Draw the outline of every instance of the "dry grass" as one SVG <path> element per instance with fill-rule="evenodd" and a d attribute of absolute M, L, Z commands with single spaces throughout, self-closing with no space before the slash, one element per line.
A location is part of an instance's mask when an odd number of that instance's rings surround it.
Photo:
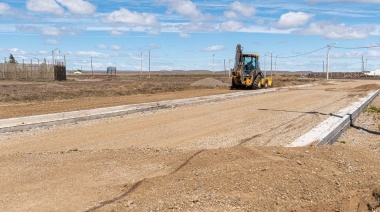
<path fill-rule="evenodd" d="M 106 75 L 83 75 L 79 76 L 69 76 L 67 81 L 60 82 L 56 81 L 52 82 L 0 81 L 0 102 L 33 102 L 72 99 L 87 97 L 102 97 L 125 96 L 139 94 L 151 94 L 189 90 L 194 90 L 201 89 L 198 87 L 190 86 L 190 84 L 204 78 L 209 77 L 204 75 L 194 75 L 190 76 L 186 75 L 151 75 L 151 78 L 141 77 L 137 75 L 123 75 L 110 77 Z M 216 79 L 229 83 L 230 79 L 227 77 L 219 76 L 215 76 Z M 226 89 L 224 88 L 213 88 L 216 89 Z"/>
<path fill-rule="evenodd" d="M 34 81 L 0 81 L 0 102 L 5 102 L 9 103 L 16 102 L 36 102 L 60 100 L 77 99 L 87 97 L 110 97 L 127 96 L 141 94 L 152 94 L 190 90 L 205 89 L 205 86 L 191 86 L 192 83 L 210 77 L 228 84 L 231 84 L 231 78 L 219 75 L 212 76 L 203 74 L 171 74 L 152 74 L 150 78 L 146 76 L 141 77 L 138 75 L 125 75 L 113 76 L 97 74 L 93 76 L 84 74 L 86 75 L 68 75 L 68 80 L 63 82 L 53 81 L 38 82 Z M 277 87 L 288 85 L 305 84 L 304 80 L 298 80 L 296 76 L 276 76 L 274 79 L 274 86 Z M 228 86 L 224 87 L 208 88 L 209 89 L 228 89 Z"/>

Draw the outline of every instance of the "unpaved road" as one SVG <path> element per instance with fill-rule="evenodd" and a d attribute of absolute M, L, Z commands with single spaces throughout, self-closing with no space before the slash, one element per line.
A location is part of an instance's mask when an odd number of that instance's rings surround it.
<path fill-rule="evenodd" d="M 380 177 L 379 154 L 363 147 L 355 148 L 339 145 L 324 147 L 286 148 L 282 147 L 308 131 L 329 116 L 352 103 L 380 84 L 375 81 L 366 87 L 367 81 L 337 81 L 306 89 L 285 90 L 275 93 L 199 105 L 169 109 L 126 116 L 21 132 L 0 135 L 0 211 L 7 211 L 79 211 L 92 210 L 111 211 L 188 210 L 199 211 L 222 210 L 259 210 L 289 210 L 346 211 L 376 209 L 380 203 Z"/>

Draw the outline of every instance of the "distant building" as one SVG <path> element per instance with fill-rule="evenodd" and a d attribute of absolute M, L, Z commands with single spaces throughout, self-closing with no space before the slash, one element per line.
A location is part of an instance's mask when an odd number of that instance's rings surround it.
<path fill-rule="evenodd" d="M 366 75 L 371 76 L 380 76 L 380 69 L 376 69 L 378 70 L 367 72 L 369 73 L 365 73 Z"/>
<path fill-rule="evenodd" d="M 115 67 L 109 66 L 111 67 L 107 67 L 107 74 L 110 74 L 115 73 L 116 75 L 116 67 Z"/>

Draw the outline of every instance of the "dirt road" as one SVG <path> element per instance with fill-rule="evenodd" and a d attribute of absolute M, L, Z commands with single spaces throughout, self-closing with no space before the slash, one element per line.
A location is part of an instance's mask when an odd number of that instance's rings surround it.
<path fill-rule="evenodd" d="M 25 132 L 0 135 L 0 188 L 0 211 L 40 211 L 131 210 L 215 210 L 342 210 L 377 208 L 380 182 L 379 155 L 365 148 L 354 149 L 344 146 L 293 148 L 282 147 L 308 131 L 326 118 L 363 96 L 380 84 L 366 81 L 337 81 L 306 89 L 285 90 L 275 93 L 186 107 L 175 108 L 126 116 L 34 130 Z"/>

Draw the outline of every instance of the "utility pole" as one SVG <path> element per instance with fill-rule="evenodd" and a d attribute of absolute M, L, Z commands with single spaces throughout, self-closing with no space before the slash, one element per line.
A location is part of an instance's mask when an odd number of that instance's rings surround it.
<path fill-rule="evenodd" d="M 266 56 L 269 54 L 267 53 L 271 53 L 271 59 L 272 57 L 272 53 L 270 52 L 266 52 L 264 55 L 264 75 L 265 79 L 267 75 L 266 74 Z M 272 66 L 272 59 L 271 61 L 271 68 Z"/>
<path fill-rule="evenodd" d="M 364 72 L 364 59 L 362 54 L 361 67 L 361 72 Z"/>
<path fill-rule="evenodd" d="M 271 53 L 271 78 L 272 76 L 272 69 L 273 71 L 272 66 L 272 60 L 273 56 L 272 55 L 272 51 Z"/>
<path fill-rule="evenodd" d="M 141 65 L 140 70 L 140 79 L 142 76 L 142 56 L 143 52 L 141 52 L 141 58 L 140 56 L 141 62 L 140 67 Z"/>
<path fill-rule="evenodd" d="M 323 74 L 325 71 L 325 67 L 324 60 L 322 61 L 323 63 Z"/>
<path fill-rule="evenodd" d="M 150 68 L 151 70 L 150 63 L 150 49 L 149 52 L 149 79 L 150 77 Z"/>
<path fill-rule="evenodd" d="M 59 49 L 57 48 L 53 50 L 52 51 L 52 65 L 54 65 L 54 51 Z"/>
<path fill-rule="evenodd" d="M 264 54 L 264 77 L 266 77 L 266 54 Z"/>
<path fill-rule="evenodd" d="M 331 46 L 336 44 L 336 42 L 332 44 L 328 44 L 327 46 L 328 50 L 327 54 L 326 67 L 326 78 L 328 81 L 329 77 L 329 73 L 328 75 L 329 71 L 329 61 Z"/>
<path fill-rule="evenodd" d="M 71 53 L 67 53 L 65 54 L 64 55 L 64 64 L 67 69 L 66 60 L 66 55 L 70 54 Z"/>
<path fill-rule="evenodd" d="M 91 63 L 92 75 L 93 77 L 93 69 L 92 60 L 92 56 L 91 59 Z M 111 72 L 111 74 L 112 74 L 112 73 Z"/>
<path fill-rule="evenodd" d="M 275 58 L 275 74 L 277 74 L 277 57 L 279 56 L 278 54 Z"/>
<path fill-rule="evenodd" d="M 367 72 L 367 66 L 368 58 L 366 58 L 365 67 L 365 72 Z"/>
<path fill-rule="evenodd" d="M 232 60 L 233 59 L 229 59 L 229 77 L 231 77 L 231 70 L 230 63 Z"/>
<path fill-rule="evenodd" d="M 329 71 L 329 57 L 331 46 L 330 45 L 326 46 L 328 47 L 327 57 L 326 64 L 326 78 L 328 81 L 329 77 L 328 73 Z"/>
<path fill-rule="evenodd" d="M 224 64 L 225 76 L 227 75 L 226 71 L 226 67 L 225 58 L 224 60 Z"/>
<path fill-rule="evenodd" d="M 215 54 L 213 54 L 213 76 L 214 74 L 214 58 Z"/>

